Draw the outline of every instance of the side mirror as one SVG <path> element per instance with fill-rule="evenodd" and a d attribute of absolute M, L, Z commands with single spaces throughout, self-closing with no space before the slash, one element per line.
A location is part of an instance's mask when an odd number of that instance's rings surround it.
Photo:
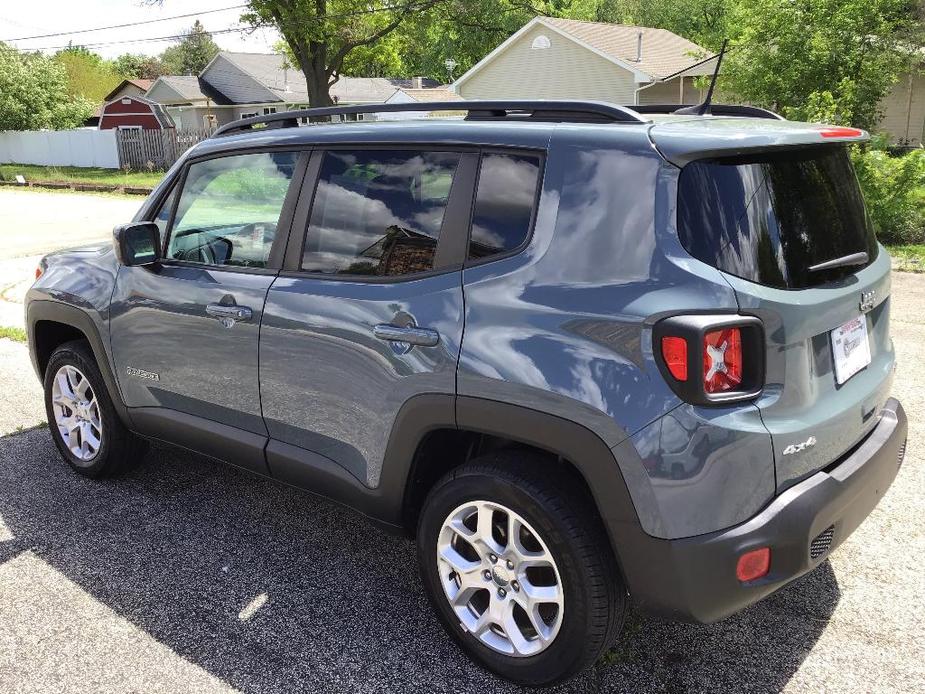
<path fill-rule="evenodd" d="M 156 224 L 149 222 L 138 222 L 121 225 L 114 228 L 113 235 L 113 244 L 118 261 L 124 266 L 141 266 L 150 265 L 160 260 L 160 231 Z"/>

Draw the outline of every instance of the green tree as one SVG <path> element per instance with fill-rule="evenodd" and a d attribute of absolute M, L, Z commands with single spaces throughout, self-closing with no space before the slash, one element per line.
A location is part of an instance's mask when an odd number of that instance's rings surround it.
<path fill-rule="evenodd" d="M 723 67 L 722 87 L 745 101 L 777 110 L 792 119 L 850 124 L 870 129 L 879 121 L 878 104 L 902 71 L 909 67 L 910 46 L 920 46 L 922 26 L 915 0 L 737 0 L 732 6 L 728 20 L 733 47 Z"/>
<path fill-rule="evenodd" d="M 241 18 L 254 26 L 274 26 L 287 43 L 295 64 L 305 75 L 310 106 L 331 106 L 330 89 L 346 71 L 358 71 L 371 63 L 376 63 L 381 52 L 382 41 L 408 19 L 427 15 L 437 6 L 452 0 L 249 0 L 250 9 Z M 377 69 L 392 69 L 395 65 L 379 60 Z M 375 50 L 364 55 L 361 51 L 368 48 Z"/>
<path fill-rule="evenodd" d="M 100 56 L 80 46 L 72 46 L 55 54 L 54 59 L 63 66 L 67 74 L 68 94 L 73 97 L 83 97 L 94 103 L 101 103 L 109 92 L 118 85 L 122 78 L 111 63 L 105 60 Z"/>
<path fill-rule="evenodd" d="M 165 71 L 161 74 L 196 75 L 202 71 L 220 50 L 213 40 L 211 35 L 197 19 L 177 45 L 168 47 L 159 57 Z"/>
<path fill-rule="evenodd" d="M 140 54 L 130 54 L 126 53 L 119 56 L 112 61 L 114 70 L 123 78 L 134 79 L 144 79 L 153 80 L 167 73 L 159 57 Z"/>
<path fill-rule="evenodd" d="M 0 42 L 0 130 L 68 129 L 80 126 L 93 112 L 94 105 L 82 96 L 71 97 L 68 92 L 68 78 L 66 70 L 60 62 L 37 53 L 24 54 Z"/>

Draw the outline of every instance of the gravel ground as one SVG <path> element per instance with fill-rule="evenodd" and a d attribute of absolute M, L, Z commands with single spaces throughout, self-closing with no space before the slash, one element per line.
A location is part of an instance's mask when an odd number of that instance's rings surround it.
<path fill-rule="evenodd" d="M 158 691 L 337 692 L 518 692 L 470 663 L 445 636 L 425 603 L 410 542 L 387 535 L 335 505 L 204 459 L 167 449 L 153 449 L 126 477 L 94 483 L 72 475 L 58 457 L 45 430 L 37 429 L 0 438 L 0 692 Z M 907 461 L 892 488 L 862 527 L 816 570 L 739 615 L 712 626 L 675 624 L 631 613 L 622 642 L 596 668 L 559 691 L 591 692 L 784 691 L 792 692 L 925 691 L 925 595 L 919 558 L 925 553 L 925 515 L 922 502 L 925 425 L 916 415 L 925 403 L 925 276 L 894 274 L 893 334 L 901 361 L 894 391 L 911 415 Z M 19 370 L 25 374 L 12 387 L 25 401 L 16 405 L 26 425 L 39 418 L 38 388 L 29 389 L 25 347 L 0 340 L 3 383 Z"/>

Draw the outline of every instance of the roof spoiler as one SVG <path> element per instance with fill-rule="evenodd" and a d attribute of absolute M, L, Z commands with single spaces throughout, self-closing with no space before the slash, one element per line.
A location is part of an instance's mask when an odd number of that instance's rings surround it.
<path fill-rule="evenodd" d="M 785 120 L 782 116 L 772 111 L 758 107 L 746 105 L 716 104 L 710 104 L 710 115 L 761 118 L 768 119 Z M 629 107 L 641 114 L 681 114 L 681 109 L 693 108 L 697 105 L 657 104 L 646 104 Z"/>

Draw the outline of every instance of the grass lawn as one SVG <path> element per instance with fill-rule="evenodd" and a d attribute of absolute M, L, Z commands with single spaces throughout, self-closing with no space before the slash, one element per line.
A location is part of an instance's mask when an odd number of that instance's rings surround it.
<path fill-rule="evenodd" d="M 61 167 L 15 164 L 0 164 L 0 180 L 15 180 L 15 176 L 21 174 L 28 181 L 59 182 L 152 187 L 158 183 L 163 176 L 163 172 L 133 172 L 127 173 L 118 169 L 89 168 L 79 167 Z"/>
<path fill-rule="evenodd" d="M 886 247 L 894 261 L 894 266 L 897 270 L 911 272 L 917 272 L 921 273 L 925 272 L 925 245 L 895 245 Z"/>
<path fill-rule="evenodd" d="M 0 339 L 5 338 L 20 342 L 27 342 L 27 336 L 25 330 L 17 327 L 0 326 Z"/>

